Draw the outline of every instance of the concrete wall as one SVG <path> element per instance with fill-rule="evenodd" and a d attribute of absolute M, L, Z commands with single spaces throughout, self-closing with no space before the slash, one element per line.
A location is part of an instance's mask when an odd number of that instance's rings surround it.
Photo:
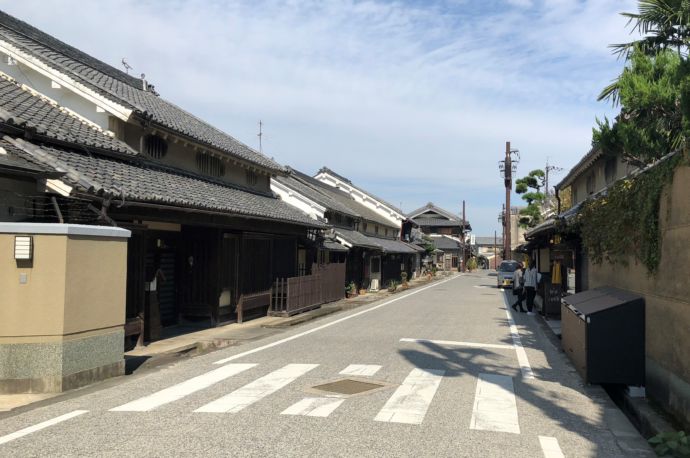
<path fill-rule="evenodd" d="M 659 272 L 654 276 L 649 276 L 644 266 L 631 259 L 629 266 L 613 265 L 589 265 L 589 288 L 611 285 L 642 294 L 646 300 L 646 331 L 647 393 L 690 427 L 690 208 L 690 199 L 687 194 L 690 187 L 690 166 L 677 169 L 673 183 L 662 198 L 660 211 L 662 236 L 662 254 Z"/>
<path fill-rule="evenodd" d="M 123 352 L 123 326 L 125 319 L 126 263 L 128 230 L 80 225 L 0 223 L 0 290 L 2 294 L 2 306 L 0 310 L 0 393 L 37 392 L 57 392 L 87 384 L 110 376 L 121 375 L 124 369 Z M 19 261 L 14 259 L 14 235 L 31 235 L 33 239 L 33 261 Z"/>

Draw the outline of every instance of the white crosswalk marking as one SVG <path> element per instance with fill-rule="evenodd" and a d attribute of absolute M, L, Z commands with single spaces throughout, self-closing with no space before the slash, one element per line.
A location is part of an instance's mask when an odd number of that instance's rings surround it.
<path fill-rule="evenodd" d="M 226 412 L 235 413 L 258 401 L 282 388 L 306 373 L 318 366 L 318 364 L 289 364 L 277 370 L 246 385 L 229 394 L 198 408 L 195 412 L 223 413 Z"/>
<path fill-rule="evenodd" d="M 469 429 L 505 432 L 519 434 L 520 430 L 518 420 L 518 415 L 512 377 L 493 374 L 487 374 L 481 373 L 478 378 L 473 410 Z"/>
<path fill-rule="evenodd" d="M 258 364 L 229 364 L 157 392 L 153 394 L 114 408 L 110 411 L 149 411 L 163 405 L 180 399 L 195 392 L 206 388 L 225 379 L 235 375 L 256 366 Z"/>
<path fill-rule="evenodd" d="M 63 415 L 43 422 L 20 430 L 10 434 L 0 437 L 0 445 L 7 443 L 30 434 L 41 430 L 78 416 L 88 412 L 87 410 L 76 410 L 74 411 Z"/>
<path fill-rule="evenodd" d="M 545 458 L 564 458 L 564 454 L 562 452 L 558 442 L 556 438 L 552 437 L 544 436 L 538 436 L 543 453 Z"/>
<path fill-rule="evenodd" d="M 424 418 L 430 404 L 438 388 L 445 372 L 444 370 L 424 369 L 413 369 L 387 402 L 375 418 L 375 421 L 414 424 L 421 424 Z"/>
<path fill-rule="evenodd" d="M 327 417 L 341 405 L 345 400 L 341 398 L 317 397 L 315 398 L 306 398 L 298 402 L 282 412 L 283 415 L 297 415 L 319 417 Z"/>
<path fill-rule="evenodd" d="M 365 377 L 374 375 L 380 370 L 382 366 L 378 365 L 371 365 L 351 364 L 339 373 L 345 375 L 360 376 Z"/>

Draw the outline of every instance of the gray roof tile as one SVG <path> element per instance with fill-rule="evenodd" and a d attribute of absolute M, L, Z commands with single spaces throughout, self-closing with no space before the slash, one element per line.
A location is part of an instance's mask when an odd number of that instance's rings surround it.
<path fill-rule="evenodd" d="M 339 228 L 334 228 L 335 233 L 352 245 L 367 248 L 376 249 L 386 253 L 400 253 L 407 254 L 416 253 L 417 251 L 408 244 L 402 241 L 368 236 L 357 231 L 350 230 Z"/>
<path fill-rule="evenodd" d="M 325 224 L 312 220 L 309 216 L 271 195 L 260 194 L 222 184 L 153 164 L 135 164 L 128 161 L 89 155 L 66 149 L 43 146 L 38 147 L 22 140 L 5 138 L 12 141 L 40 161 L 66 173 L 63 180 L 91 194 L 108 194 L 128 200 L 216 211 L 234 216 L 276 220 L 310 227 L 325 228 Z"/>
<path fill-rule="evenodd" d="M 319 171 L 319 173 L 326 173 L 331 175 L 342 181 L 343 181 L 362 192 L 368 195 L 374 199 L 387 206 L 396 212 L 404 216 L 405 216 L 402 210 L 394 205 L 354 184 L 351 180 L 343 176 L 338 174 L 329 168 L 324 166 Z"/>
<path fill-rule="evenodd" d="M 10 169 L 27 172 L 31 174 L 50 175 L 60 175 L 53 168 L 33 159 L 32 157 L 14 145 L 2 139 L 0 139 L 0 164 L 0 168 Z"/>
<path fill-rule="evenodd" d="M 305 179 L 306 175 L 300 173 L 291 169 L 289 175 L 284 177 L 277 177 L 276 180 L 284 185 L 332 211 L 338 212 L 344 214 L 355 217 L 355 218 L 360 216 L 349 207 L 342 204 L 333 198 L 329 196 L 327 192 L 320 190 L 318 186 L 315 186 Z M 311 180 L 316 181 L 309 177 Z"/>
<path fill-rule="evenodd" d="M 105 133 L 98 127 L 81 119 L 49 99 L 29 90 L 4 76 L 0 75 L 0 118 L 8 123 L 35 130 L 37 134 L 57 140 L 127 155 L 136 155 L 137 153 L 123 142 Z"/>
<path fill-rule="evenodd" d="M 276 162 L 177 106 L 163 99 L 150 89 L 144 90 L 142 80 L 126 74 L 9 15 L 0 11 L 0 38 L 28 53 L 53 68 L 84 84 L 110 100 L 135 111 L 157 124 L 196 141 L 240 159 L 272 171 L 282 172 L 284 168 Z"/>

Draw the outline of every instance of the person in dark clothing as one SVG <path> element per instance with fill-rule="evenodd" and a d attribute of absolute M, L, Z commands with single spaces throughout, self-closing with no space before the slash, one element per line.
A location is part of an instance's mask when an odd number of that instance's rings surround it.
<path fill-rule="evenodd" d="M 517 298 L 515 303 L 510 307 L 517 311 L 518 304 L 521 313 L 525 313 L 527 311 L 523 308 L 522 303 L 524 299 L 524 267 L 522 263 L 520 263 L 514 274 L 513 279 L 513 293 Z"/>
<path fill-rule="evenodd" d="M 524 287 L 526 296 L 528 315 L 536 315 L 533 311 L 534 305 L 534 301 L 536 294 L 536 289 L 539 282 L 541 276 L 538 272 L 534 261 L 532 261 L 526 271 L 524 275 Z"/>

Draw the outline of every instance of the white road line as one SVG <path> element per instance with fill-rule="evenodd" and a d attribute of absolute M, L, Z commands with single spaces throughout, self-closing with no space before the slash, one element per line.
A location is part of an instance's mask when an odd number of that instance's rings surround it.
<path fill-rule="evenodd" d="M 522 345 L 518 330 L 512 317 L 510 310 L 506 307 L 505 309 L 509 325 L 511 336 L 513 341 L 523 378 L 528 379 L 533 379 L 534 377 L 530 364 L 523 346 Z"/>
<path fill-rule="evenodd" d="M 298 402 L 282 412 L 283 415 L 297 415 L 319 417 L 327 417 L 341 405 L 344 401 L 344 399 L 340 398 L 318 397 L 316 398 L 306 398 Z"/>
<path fill-rule="evenodd" d="M 478 378 L 472 415 L 469 429 L 505 432 L 519 434 L 520 432 L 516 402 L 512 378 L 507 376 L 480 373 Z"/>
<path fill-rule="evenodd" d="M 195 392 L 209 387 L 225 379 L 240 373 L 256 366 L 258 364 L 231 364 L 213 370 L 152 394 L 112 409 L 110 411 L 148 411 L 177 400 Z"/>
<path fill-rule="evenodd" d="M 252 404 L 277 391 L 311 370 L 317 367 L 319 364 L 289 364 L 240 388 L 229 394 L 198 408 L 195 412 L 201 412 L 220 413 L 227 412 L 234 413 L 238 412 Z"/>
<path fill-rule="evenodd" d="M 7 443 L 14 440 L 46 428 L 70 419 L 88 412 L 88 410 L 76 410 L 66 414 L 20 430 L 10 434 L 0 437 L 0 445 Z"/>
<path fill-rule="evenodd" d="M 514 345 L 500 344 L 478 343 L 471 342 L 453 341 L 438 340 L 422 339 L 402 338 L 399 342 L 424 343 L 430 343 L 438 345 L 455 346 L 463 346 L 481 348 L 486 348 L 505 349 L 514 350 Z"/>
<path fill-rule="evenodd" d="M 538 436 L 543 453 L 545 458 L 564 458 L 564 454 L 562 452 L 558 442 L 556 438 L 552 437 L 542 436 Z"/>
<path fill-rule="evenodd" d="M 371 365 L 351 364 L 344 369 L 338 374 L 346 375 L 359 376 L 366 377 L 375 375 L 381 368 L 383 366 L 377 365 Z"/>
<path fill-rule="evenodd" d="M 325 324 L 292 336 L 249 350 L 215 362 L 214 364 L 224 364 L 230 361 L 277 346 L 281 345 L 286 342 L 291 341 L 340 323 L 373 311 L 413 295 L 461 277 L 455 276 L 451 278 L 417 289 L 381 304 Z"/>
<path fill-rule="evenodd" d="M 375 418 L 375 421 L 414 424 L 421 424 L 444 375 L 445 370 L 423 369 L 413 369 L 387 402 Z"/>

